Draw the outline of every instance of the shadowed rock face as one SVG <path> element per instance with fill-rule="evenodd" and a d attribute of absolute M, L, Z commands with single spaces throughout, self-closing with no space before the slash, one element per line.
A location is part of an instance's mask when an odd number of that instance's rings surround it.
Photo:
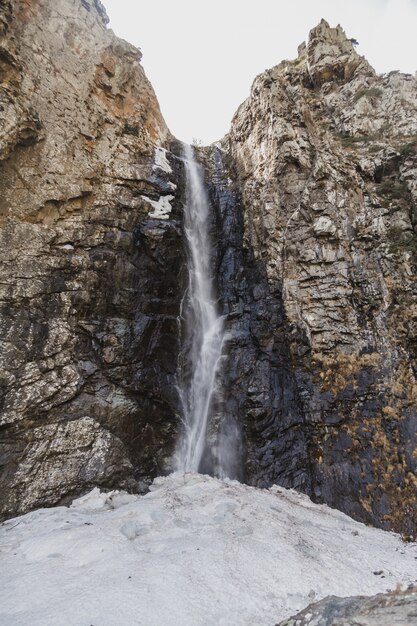
<path fill-rule="evenodd" d="M 278 626 L 349 626 L 353 624 L 360 626 L 407 626 L 415 623 L 417 615 L 417 591 L 415 587 L 406 591 L 378 595 L 370 597 L 361 596 L 346 598 L 329 597 L 317 603 L 309 605 L 306 609 L 292 618 L 282 621 Z"/>
<path fill-rule="evenodd" d="M 211 151 L 207 162 L 209 186 L 216 220 L 215 235 L 217 242 L 217 265 L 218 289 L 226 321 L 227 348 L 221 375 L 224 393 L 221 411 L 225 423 L 236 424 L 241 436 L 235 475 L 251 484 L 265 487 L 275 483 L 288 487 L 292 487 L 312 493 L 311 474 L 307 446 L 307 432 L 294 371 L 291 362 L 281 287 L 269 285 L 264 261 L 256 258 L 255 250 L 245 242 L 245 206 L 240 195 L 239 185 L 229 184 L 237 175 L 229 152 L 223 152 L 216 147 Z"/>
<path fill-rule="evenodd" d="M 256 78 L 250 96 L 235 114 L 229 135 L 218 145 L 201 150 L 213 209 L 212 230 L 220 305 L 225 313 L 229 342 L 222 372 L 224 392 L 218 410 L 240 434 L 233 474 L 252 484 L 293 486 L 364 521 L 413 535 L 416 516 L 416 314 L 417 85 L 415 77 L 395 73 L 378 77 L 342 32 L 321 21 L 293 62 L 285 61 Z M 4 2 L 0 10 L 0 65 L 1 95 L 0 144 L 1 308 L 1 510 L 6 516 L 62 501 L 95 485 L 141 490 L 154 475 L 169 471 L 180 412 L 175 377 L 179 346 L 179 312 L 186 282 L 185 253 L 182 233 L 183 175 L 178 144 L 170 135 L 140 63 L 140 52 L 107 30 L 105 10 L 97 0 L 15 1 Z M 209 434 L 215 441 L 217 422 Z"/>

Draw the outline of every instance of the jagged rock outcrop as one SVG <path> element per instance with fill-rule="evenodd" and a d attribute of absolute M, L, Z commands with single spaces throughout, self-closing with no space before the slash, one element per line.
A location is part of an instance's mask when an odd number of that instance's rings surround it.
<path fill-rule="evenodd" d="M 292 618 L 282 621 L 278 626 L 350 626 L 354 624 L 358 626 L 408 626 L 415 623 L 417 615 L 417 590 L 415 587 L 404 591 L 400 591 L 368 597 L 360 596 L 345 598 L 330 597 L 309 606 L 303 611 Z"/>
<path fill-rule="evenodd" d="M 165 149 L 171 140 L 152 89 L 139 62 L 140 51 L 108 31 L 106 13 L 99 0 L 10 0 L 0 4 L 1 43 L 0 48 L 1 110 L 0 128 L 1 324 L 1 438 L 0 461 L 1 471 L 0 508 L 3 515 L 17 514 L 33 507 L 52 504 L 95 485 L 137 487 L 136 480 L 161 472 L 174 439 L 177 409 L 173 382 L 178 348 L 176 325 L 181 296 L 182 243 L 178 223 L 178 191 Z"/>
<path fill-rule="evenodd" d="M 417 480 L 416 289 L 416 256 L 417 78 L 396 72 L 378 77 L 364 58 L 360 57 L 340 27 L 333 29 L 323 20 L 300 49 L 296 61 L 286 61 L 256 78 L 249 98 L 236 112 L 229 135 L 221 142 L 227 170 L 223 178 L 235 181 L 219 191 L 219 213 L 234 193 L 236 207 L 233 228 L 226 220 L 219 269 L 220 284 L 231 328 L 240 344 L 235 355 L 232 350 L 227 383 L 230 404 L 238 405 L 246 435 L 248 481 L 257 484 L 273 481 L 303 489 L 312 496 L 342 510 L 356 518 L 410 534 L 415 534 Z M 240 218 L 243 222 L 241 243 L 231 245 L 230 238 Z M 227 296 L 234 288 L 234 307 L 227 308 Z M 237 263 L 229 262 L 236 248 L 241 260 Z"/>

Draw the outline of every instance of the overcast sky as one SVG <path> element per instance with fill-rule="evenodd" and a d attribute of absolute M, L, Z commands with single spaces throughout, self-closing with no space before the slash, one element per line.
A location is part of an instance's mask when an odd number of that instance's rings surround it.
<path fill-rule="evenodd" d="M 177 138 L 189 142 L 195 137 L 207 144 L 221 138 L 228 130 L 232 116 L 239 105 L 249 94 L 250 87 L 256 75 L 285 59 L 296 58 L 298 45 L 308 37 L 308 33 L 323 17 L 333 26 L 341 24 L 349 37 L 359 40 L 358 52 L 366 56 L 379 73 L 397 69 L 413 74 L 417 69 L 417 0 L 103 0 L 111 21 L 110 26 L 116 34 L 142 49 L 144 68 L 155 89 L 164 116 L 170 129 Z"/>

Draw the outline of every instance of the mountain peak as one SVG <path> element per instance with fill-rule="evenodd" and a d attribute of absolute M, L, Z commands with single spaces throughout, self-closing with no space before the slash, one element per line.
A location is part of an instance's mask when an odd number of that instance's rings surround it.
<path fill-rule="evenodd" d="M 354 47 L 354 39 L 349 39 L 341 26 L 331 27 L 325 19 L 322 19 L 319 24 L 310 31 L 307 45 L 303 44 L 299 47 L 299 55 L 307 55 L 310 73 L 315 85 L 320 86 L 327 82 L 336 80 L 340 82 L 347 82 L 352 78 L 359 66 L 361 66 L 369 70 L 371 68 L 366 59 L 358 54 Z"/>

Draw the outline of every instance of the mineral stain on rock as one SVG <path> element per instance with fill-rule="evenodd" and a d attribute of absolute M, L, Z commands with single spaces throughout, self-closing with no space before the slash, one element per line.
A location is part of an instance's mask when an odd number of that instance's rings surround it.
<path fill-rule="evenodd" d="M 249 97 L 236 112 L 229 134 L 218 144 L 198 150 L 210 195 L 217 287 L 229 343 L 222 365 L 222 393 L 217 412 L 243 432 L 235 474 L 252 485 L 294 487 L 360 520 L 416 536 L 417 443 L 416 322 L 417 78 L 395 72 L 379 77 L 339 27 L 333 29 L 323 20 L 311 33 L 295 61 L 284 61 L 256 78 Z M 178 321 L 187 278 L 183 225 L 184 174 L 179 145 L 167 129 L 153 91 L 140 64 L 140 51 L 113 35 L 102 5 L 96 0 L 60 0 L 56 2 L 9 0 L 0 6 L 0 79 L 2 84 L 0 129 L 1 323 L 0 417 L 1 513 L 5 517 L 67 500 L 96 486 L 144 490 L 154 476 L 170 471 L 181 415 L 176 374 L 180 342 Z M 215 442 L 218 423 L 213 423 L 208 435 Z"/>

